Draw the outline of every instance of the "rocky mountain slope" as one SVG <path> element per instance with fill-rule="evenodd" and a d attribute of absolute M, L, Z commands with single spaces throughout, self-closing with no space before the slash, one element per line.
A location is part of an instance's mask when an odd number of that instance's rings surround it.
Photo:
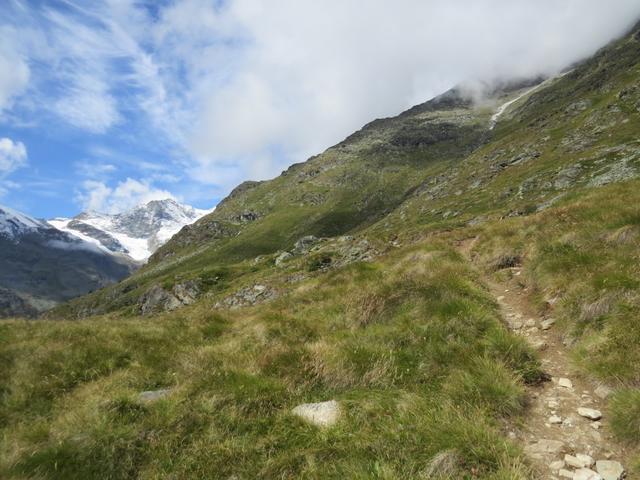
<path fill-rule="evenodd" d="M 92 244 L 54 228 L 45 222 L 30 217 L 7 207 L 0 206 L 0 316 L 32 316 L 61 302 L 87 293 L 118 281 L 127 276 L 133 271 L 133 264 L 125 258 L 107 252 Z"/>
<path fill-rule="evenodd" d="M 56 308 L 48 320 L 26 330 L 19 321 L 3 325 L 0 352 L 8 367 L 0 373 L 1 474 L 8 478 L 243 478 L 616 479 L 640 476 L 640 316 L 640 24 L 627 35 L 565 73 L 549 79 L 513 82 L 487 89 L 482 102 L 473 101 L 458 88 L 393 118 L 376 120 L 332 148 L 268 181 L 242 183 L 212 213 L 183 229 L 152 256 L 148 264 L 122 282 Z"/>
<path fill-rule="evenodd" d="M 60 218 L 49 220 L 49 224 L 60 230 L 64 231 L 116 253 L 124 253 L 136 261 L 146 261 L 150 255 L 175 234 L 184 226 L 192 223 L 211 211 L 196 209 L 190 206 L 183 205 L 171 199 L 152 201 L 122 213 L 111 215 L 94 212 L 84 212 L 70 219 Z"/>

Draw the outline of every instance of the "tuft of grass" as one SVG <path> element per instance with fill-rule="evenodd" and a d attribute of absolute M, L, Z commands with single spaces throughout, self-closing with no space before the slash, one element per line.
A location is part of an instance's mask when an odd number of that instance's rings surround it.
<path fill-rule="evenodd" d="M 631 445 L 636 446 L 640 445 L 640 390 L 631 388 L 617 391 L 610 401 L 609 406 L 611 414 L 611 427 L 613 431 L 618 438 Z"/>

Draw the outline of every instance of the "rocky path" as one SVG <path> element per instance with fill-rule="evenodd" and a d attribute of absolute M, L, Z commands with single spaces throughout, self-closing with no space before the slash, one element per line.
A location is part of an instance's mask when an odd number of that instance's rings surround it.
<path fill-rule="evenodd" d="M 625 452 L 613 441 L 608 425 L 606 414 L 606 401 L 611 391 L 604 385 L 597 385 L 582 377 L 572 368 L 568 351 L 551 315 L 541 316 L 528 301 L 527 289 L 520 280 L 522 271 L 520 267 L 513 267 L 506 276 L 509 280 L 499 281 L 493 278 L 486 278 L 485 282 L 499 304 L 502 316 L 507 326 L 515 333 L 524 337 L 538 353 L 543 369 L 551 379 L 539 385 L 528 387 L 530 403 L 523 421 L 512 427 L 508 436 L 523 443 L 525 453 L 537 471 L 537 478 L 545 480 L 619 480 L 626 477 L 624 469 Z M 460 244 L 460 251 L 469 258 L 476 239 L 470 239 Z"/>
<path fill-rule="evenodd" d="M 625 454 L 613 441 L 607 425 L 605 410 L 606 400 L 611 392 L 604 385 L 596 385 L 578 375 L 571 367 L 567 349 L 552 317 L 542 317 L 535 312 L 527 300 L 527 289 L 518 281 L 521 274 L 520 267 L 510 269 L 510 280 L 499 283 L 492 279 L 487 279 L 487 284 L 498 301 L 503 318 L 512 331 L 524 337 L 538 352 L 544 371 L 552 378 L 539 386 L 529 388 L 530 404 L 525 421 L 511 432 L 511 436 L 520 440 L 525 446 L 525 453 L 537 468 L 541 479 L 614 480 L 624 478 L 623 459 Z"/>

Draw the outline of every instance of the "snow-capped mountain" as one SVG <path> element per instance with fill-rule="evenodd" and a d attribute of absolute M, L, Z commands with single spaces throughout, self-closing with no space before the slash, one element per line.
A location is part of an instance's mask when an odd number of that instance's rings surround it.
<path fill-rule="evenodd" d="M 61 302 L 113 283 L 129 275 L 136 266 L 129 258 L 122 254 L 116 254 L 88 241 L 57 229 L 44 221 L 36 219 L 8 207 L 0 206 L 0 316 L 15 315 L 32 316 Z"/>
<path fill-rule="evenodd" d="M 183 205 L 171 199 L 153 201 L 136 207 L 126 212 L 112 215 L 93 212 L 84 212 L 71 219 L 65 218 L 57 218 L 49 220 L 49 224 L 62 231 L 67 232 L 81 239 L 94 244 L 111 252 L 122 253 L 137 261 L 144 261 L 150 257 L 152 253 L 179 231 L 184 226 L 192 223 L 211 211 L 196 209 L 188 205 Z"/>
<path fill-rule="evenodd" d="M 37 231 L 39 229 L 46 229 L 50 228 L 46 223 L 35 219 L 13 209 L 0 205 L 0 236 L 10 239 L 15 239 L 26 233 Z"/>

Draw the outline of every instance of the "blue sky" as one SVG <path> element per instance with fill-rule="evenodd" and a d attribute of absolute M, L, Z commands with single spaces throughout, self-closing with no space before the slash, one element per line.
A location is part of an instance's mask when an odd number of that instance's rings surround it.
<path fill-rule="evenodd" d="M 72 216 L 85 208 L 114 213 L 148 200 L 171 197 L 201 208 L 210 208 L 242 180 L 271 178 L 289 165 L 325 149 L 374 118 L 395 114 L 464 81 L 476 85 L 502 78 L 550 74 L 587 55 L 625 31 L 640 15 L 637 0 L 541 0 L 536 2 L 505 0 L 322 0 L 183 0 L 167 1 L 109 0 L 3 0 L 0 4 L 0 203 L 39 217 Z"/>

